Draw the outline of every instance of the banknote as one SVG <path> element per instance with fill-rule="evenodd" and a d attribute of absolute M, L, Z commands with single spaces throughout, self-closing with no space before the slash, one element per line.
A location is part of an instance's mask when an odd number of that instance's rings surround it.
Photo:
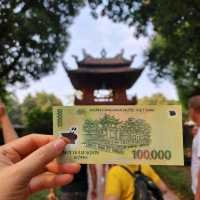
<path fill-rule="evenodd" d="M 84 164 L 140 164 L 145 163 L 153 165 L 183 165 L 183 147 L 182 124 L 182 116 L 181 107 L 178 105 L 141 106 L 68 106 L 64 107 L 60 106 L 53 108 L 53 127 L 54 135 L 66 137 L 70 140 L 70 144 L 67 145 L 63 153 L 59 158 L 59 162 L 74 162 Z"/>

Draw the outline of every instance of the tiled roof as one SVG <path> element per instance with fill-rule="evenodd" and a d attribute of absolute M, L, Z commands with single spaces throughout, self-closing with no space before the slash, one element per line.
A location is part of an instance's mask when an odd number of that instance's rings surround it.
<path fill-rule="evenodd" d="M 131 58 L 129 59 L 124 58 L 123 53 L 124 55 L 124 50 L 122 49 L 120 53 L 113 57 L 107 57 L 107 54 L 105 50 L 103 49 L 101 52 L 101 57 L 94 57 L 86 52 L 87 51 L 83 50 L 83 60 L 79 60 L 77 56 L 73 56 L 75 59 L 77 63 L 79 68 L 97 67 L 101 66 L 102 67 L 108 67 L 108 66 L 112 67 L 116 67 L 127 66 L 129 67 L 133 61 L 135 55 L 131 56 Z"/>
<path fill-rule="evenodd" d="M 79 61 L 77 62 L 80 68 L 82 64 L 83 65 L 131 65 L 132 61 L 133 60 L 130 60 L 126 59 L 121 56 L 117 55 L 119 56 L 117 56 L 110 58 L 96 58 L 89 56 L 85 58 L 81 61 Z"/>

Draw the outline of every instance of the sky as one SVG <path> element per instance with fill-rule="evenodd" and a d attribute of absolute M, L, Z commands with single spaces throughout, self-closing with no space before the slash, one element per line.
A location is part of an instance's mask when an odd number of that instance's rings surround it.
<path fill-rule="evenodd" d="M 70 68 L 74 69 L 77 67 L 72 55 L 77 55 L 81 59 L 83 58 L 82 53 L 82 49 L 86 49 L 88 53 L 96 57 L 101 57 L 100 51 L 105 48 L 107 52 L 107 57 L 114 56 L 122 50 L 120 49 L 124 49 L 124 56 L 129 59 L 134 54 L 136 55 L 135 59 L 131 67 L 141 67 L 144 59 L 143 55 L 144 51 L 148 48 L 149 40 L 143 37 L 139 39 L 133 38 L 134 28 L 130 28 L 124 24 L 116 24 L 105 17 L 97 19 L 93 19 L 87 7 L 80 12 L 79 16 L 75 18 L 73 25 L 69 28 L 71 36 L 70 44 L 66 50 L 63 59 L 67 63 Z M 63 101 L 66 106 L 70 102 L 70 98 L 75 92 L 67 75 L 63 69 L 62 64 L 58 62 L 56 71 L 38 81 L 31 81 L 28 88 L 23 88 L 19 86 L 17 88 L 12 88 L 21 102 L 29 94 L 33 94 L 43 91 L 54 94 Z M 148 66 L 143 72 L 143 73 L 133 87 L 127 91 L 128 95 L 132 96 L 136 95 L 140 98 L 146 96 L 150 96 L 156 93 L 162 93 L 169 99 L 178 99 L 176 90 L 173 84 L 165 80 L 159 85 L 152 83 L 148 75 L 149 71 Z"/>

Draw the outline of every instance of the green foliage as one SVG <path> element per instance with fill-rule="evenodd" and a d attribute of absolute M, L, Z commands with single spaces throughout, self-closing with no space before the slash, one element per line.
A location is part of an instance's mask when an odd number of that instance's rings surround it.
<path fill-rule="evenodd" d="M 174 190 L 181 200 L 182 199 L 192 200 L 194 199 L 193 194 L 191 190 L 191 182 L 190 167 L 181 167 L 163 166 L 155 166 L 155 169 L 164 180 L 166 182 L 170 189 Z"/>
<path fill-rule="evenodd" d="M 165 42 L 163 49 L 163 44 L 161 41 L 161 46 L 164 53 L 162 57 L 164 62 L 156 69 L 159 75 L 164 75 L 165 71 L 171 67 L 171 62 L 180 67 L 182 65 L 189 67 L 199 68 L 199 59 L 200 37 L 199 39 L 200 27 L 199 17 L 200 9 L 200 2 L 196 0 L 190 0 L 192 1 L 184 0 L 186 1 L 178 0 L 175 1 L 171 0 L 159 0 L 155 1 L 147 0 L 110 0 L 106 1 L 98 0 L 95 1 L 91 0 L 90 3 L 94 13 L 101 4 L 101 14 L 106 15 L 115 22 L 124 22 L 131 26 L 135 24 L 136 30 L 136 35 L 139 36 L 142 34 L 147 36 L 149 27 L 149 22 L 153 24 L 154 31 L 156 32 L 155 36 L 153 40 L 160 40 L 160 36 Z M 165 55 L 167 57 L 165 60 Z"/>
<path fill-rule="evenodd" d="M 6 0 L 1 0 L 0 3 L 0 74 L 0 95 L 3 96 L 5 92 L 5 88 L 7 84 L 25 83 L 30 79 L 39 79 L 53 70 L 57 61 L 61 57 L 69 42 L 68 26 L 72 23 L 73 19 L 78 13 L 79 9 L 84 6 L 84 0 L 58 0 L 54 1 L 48 0 Z"/>
<path fill-rule="evenodd" d="M 138 105 L 178 105 L 182 104 L 183 106 L 182 107 L 183 117 L 183 121 L 187 121 L 188 119 L 188 110 L 184 103 L 183 105 L 183 99 L 182 98 L 181 102 L 176 100 L 170 100 L 166 98 L 163 94 L 159 93 L 153 95 L 149 97 L 146 97 L 148 96 L 142 98 L 138 100 Z"/>
<path fill-rule="evenodd" d="M 52 94 L 48 94 L 43 92 L 39 93 L 38 93 L 34 96 L 28 95 L 25 99 L 22 105 L 23 119 L 26 128 L 26 132 L 46 133 L 53 133 L 52 126 L 53 123 L 52 118 L 52 107 L 55 106 L 62 105 L 62 102 L 56 97 Z"/>
<path fill-rule="evenodd" d="M 154 71 L 154 78 L 159 78 L 166 77 L 174 82 L 178 91 L 179 96 L 183 105 L 187 107 L 188 100 L 191 96 L 196 94 L 200 94 L 200 67 L 198 57 L 200 55 L 195 55 L 194 61 L 192 61 L 192 54 L 188 57 L 183 54 L 186 54 L 181 51 L 184 50 L 184 45 L 180 45 L 181 52 L 175 43 L 171 44 L 164 38 L 158 35 L 157 35 L 152 42 L 149 51 L 147 55 L 148 59 L 147 60 L 147 64 L 149 64 Z M 176 56 L 177 61 L 173 57 Z M 178 60 L 180 56 L 182 60 Z"/>
<path fill-rule="evenodd" d="M 26 132 L 44 133 L 53 133 L 52 130 L 52 114 L 51 110 L 46 111 L 42 111 L 41 108 L 35 107 L 37 108 L 32 108 L 32 110 L 26 114 L 26 121 L 27 119 L 26 126 Z"/>
<path fill-rule="evenodd" d="M 186 1 L 178 0 L 158 0 L 154 1 L 150 0 L 110 0 L 106 1 L 98 0 L 95 1 L 91 0 L 90 3 L 92 9 L 95 16 L 100 15 L 97 8 L 101 8 L 100 13 L 107 16 L 115 22 L 124 22 L 131 26 L 136 26 L 135 36 L 148 35 L 149 24 L 153 24 L 154 33 L 150 47 L 146 52 L 146 59 L 145 64 L 151 66 L 153 78 L 157 80 L 160 78 L 169 78 L 174 82 L 177 87 L 179 95 L 185 106 L 189 96 L 196 94 L 200 94 L 200 19 L 200 1 L 196 0 L 184 0 Z"/>
<path fill-rule="evenodd" d="M 98 126 L 98 122 L 96 120 L 92 121 L 88 119 L 86 119 L 83 126 L 84 131 L 88 134 L 94 134 L 95 132 L 96 130 L 97 132 Z"/>
<path fill-rule="evenodd" d="M 42 200 L 47 199 L 48 194 L 48 190 L 43 190 L 45 191 L 38 192 L 34 194 L 29 197 L 29 200 Z"/>
<path fill-rule="evenodd" d="M 105 1 L 99 0 L 88 0 L 93 12 L 93 16 L 99 17 L 97 16 L 99 16 L 99 12 L 96 11 L 100 9 L 96 9 L 101 7 L 100 12 L 100 13 L 103 16 L 107 15 L 106 16 L 115 22 L 124 22 L 131 26 L 135 25 L 137 31 L 136 35 L 139 36 L 139 34 L 143 34 L 146 35 L 147 33 L 147 29 L 146 27 L 148 23 L 151 12 L 152 11 L 154 6 L 151 5 L 148 1 L 140 0 L 123 0 L 125 1 L 117 0 L 109 0 Z"/>
<path fill-rule="evenodd" d="M 149 97 L 144 97 L 138 100 L 138 105 L 175 105 L 179 104 L 179 101 L 174 100 L 170 100 L 166 98 L 163 94 L 159 93 L 155 94 Z"/>
<path fill-rule="evenodd" d="M 103 129 L 105 130 L 109 128 L 110 127 L 115 127 L 120 123 L 119 119 L 118 119 L 113 116 L 107 115 L 107 114 L 103 116 L 105 117 L 102 117 L 99 121 L 99 123 L 97 120 L 97 124 L 98 122 L 99 124 L 102 128 Z"/>

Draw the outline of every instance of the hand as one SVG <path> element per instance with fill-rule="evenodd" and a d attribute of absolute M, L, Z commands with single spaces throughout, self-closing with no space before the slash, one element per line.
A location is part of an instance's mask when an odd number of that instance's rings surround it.
<path fill-rule="evenodd" d="M 22 200 L 27 199 L 29 195 L 37 191 L 44 189 L 51 188 L 64 185 L 70 183 L 73 178 L 73 174 L 78 172 L 80 169 L 80 165 L 76 164 L 66 164 L 60 165 L 56 163 L 55 159 L 58 155 L 62 153 L 64 149 L 67 142 L 65 139 L 56 139 L 52 136 L 32 134 L 21 138 L 0 147 L 0 180 L 4 181 L 0 186 L 0 199 L 9 200 Z"/>
<path fill-rule="evenodd" d="M 197 191 L 195 195 L 195 199 L 194 197 L 195 200 L 200 200 L 200 194 L 197 188 Z"/>
<path fill-rule="evenodd" d="M 197 192 L 197 194 L 195 194 L 195 196 L 194 200 L 200 200 L 200 196 Z"/>
<path fill-rule="evenodd" d="M 0 103 L 0 118 L 2 118 L 6 113 L 5 105 L 1 102 Z"/>

